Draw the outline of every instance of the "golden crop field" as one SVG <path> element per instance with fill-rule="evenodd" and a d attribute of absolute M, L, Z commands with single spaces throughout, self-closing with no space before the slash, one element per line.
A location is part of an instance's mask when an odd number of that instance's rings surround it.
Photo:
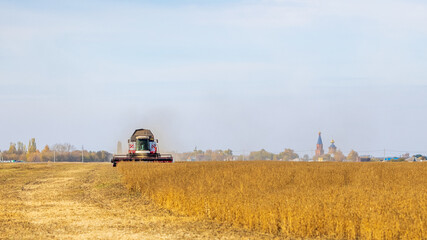
<path fill-rule="evenodd" d="M 140 192 L 159 205 L 176 213 L 211 219 L 256 231 L 268 233 L 281 238 L 362 239 L 427 239 L 427 164 L 423 163 L 306 163 L 259 161 L 257 162 L 206 162 L 163 164 L 153 163 L 120 163 L 118 167 L 129 189 Z"/>

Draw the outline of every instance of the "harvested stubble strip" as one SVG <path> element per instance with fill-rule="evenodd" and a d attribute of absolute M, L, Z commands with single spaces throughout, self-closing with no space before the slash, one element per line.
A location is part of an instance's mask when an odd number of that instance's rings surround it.
<path fill-rule="evenodd" d="M 261 161 L 254 162 L 207 162 L 164 164 L 152 163 L 128 163 L 119 165 L 119 169 L 129 189 L 141 192 L 163 207 L 182 214 L 204 217 L 250 229 L 284 236 L 310 238 L 363 239 L 427 239 L 427 164 L 421 163 L 304 163 Z"/>

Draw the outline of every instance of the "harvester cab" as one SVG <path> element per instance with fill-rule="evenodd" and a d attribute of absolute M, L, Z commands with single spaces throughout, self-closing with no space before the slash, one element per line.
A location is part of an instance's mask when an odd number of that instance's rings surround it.
<path fill-rule="evenodd" d="M 114 168 L 118 162 L 127 161 L 133 161 L 156 162 L 173 162 L 173 157 L 169 154 L 162 154 L 158 153 L 158 148 L 157 146 L 158 140 L 154 138 L 154 136 L 150 130 L 146 129 L 138 129 L 134 131 L 131 137 L 128 141 L 128 153 L 124 155 L 113 155 L 112 163 Z"/>
<path fill-rule="evenodd" d="M 136 138 L 136 142 L 131 142 L 129 139 L 129 153 L 131 153 L 136 154 L 134 153 L 143 154 L 149 154 L 147 153 L 153 154 L 157 153 L 157 145 L 158 139 L 154 140 L 154 138 L 150 138 L 147 136 L 137 136 Z"/>

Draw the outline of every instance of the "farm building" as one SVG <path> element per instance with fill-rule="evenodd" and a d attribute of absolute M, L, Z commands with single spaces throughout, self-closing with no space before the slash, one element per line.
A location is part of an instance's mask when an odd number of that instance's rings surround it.
<path fill-rule="evenodd" d="M 371 156 L 359 156 L 358 161 L 361 162 L 370 162 L 371 160 Z"/>

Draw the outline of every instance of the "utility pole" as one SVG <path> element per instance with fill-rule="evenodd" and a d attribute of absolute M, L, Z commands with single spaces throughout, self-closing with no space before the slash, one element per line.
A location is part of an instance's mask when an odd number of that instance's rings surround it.
<path fill-rule="evenodd" d="M 82 144 L 82 164 L 84 161 L 84 154 L 83 156 L 84 148 Z"/>
<path fill-rule="evenodd" d="M 56 150 L 54 150 L 54 164 L 56 161 Z"/>

